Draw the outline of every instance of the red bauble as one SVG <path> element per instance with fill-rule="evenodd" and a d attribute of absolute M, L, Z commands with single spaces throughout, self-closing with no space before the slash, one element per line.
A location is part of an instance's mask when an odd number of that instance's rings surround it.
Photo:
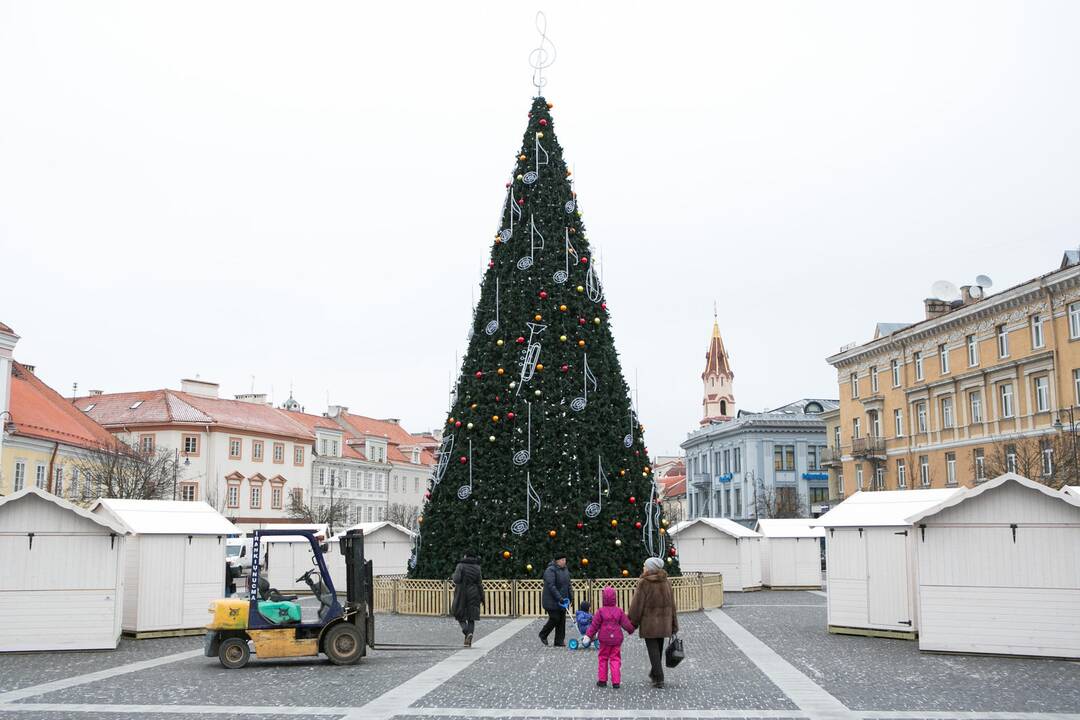
<path fill-rule="evenodd" d="M 425 492 L 425 497 L 426 499 L 430 499 L 431 497 L 431 493 L 432 492 L 429 491 Z"/>
<path fill-rule="evenodd" d="M 525 338 L 521 336 L 519 336 L 516 340 L 516 341 L 518 344 L 522 344 L 525 342 Z"/>
<path fill-rule="evenodd" d="M 673 557 L 677 554 L 677 551 L 675 547 L 671 547 L 670 549 L 669 547 L 669 554 L 672 558 Z"/>
<path fill-rule="evenodd" d="M 579 318 L 579 325 L 583 325 L 582 326 L 586 325 L 587 322 L 585 318 Z"/>
<path fill-rule="evenodd" d="M 482 378 L 483 374 L 483 372 L 481 371 L 476 371 L 475 376 L 475 377 L 480 378 Z"/>
<path fill-rule="evenodd" d="M 489 261 L 489 268 L 493 268 L 494 266 L 494 261 Z"/>
<path fill-rule="evenodd" d="M 641 529 L 642 525 L 640 521 L 636 521 L 634 525 L 635 529 Z"/>
<path fill-rule="evenodd" d="M 465 464 L 468 462 L 468 458 L 466 456 L 462 456 L 458 459 L 461 464 Z"/>
<path fill-rule="evenodd" d="M 583 529 L 584 525 L 584 523 L 580 521 L 576 524 L 577 529 Z"/>
<path fill-rule="evenodd" d="M 602 302 L 604 303 L 601 303 L 601 308 L 602 310 L 606 310 L 607 308 L 606 302 Z"/>
<path fill-rule="evenodd" d="M 511 183 L 506 181 L 505 186 L 507 188 L 511 187 Z"/>
<path fill-rule="evenodd" d="M 540 299 L 547 299 L 548 295 L 548 293 L 547 292 L 542 290 L 539 294 Z"/>
<path fill-rule="evenodd" d="M 584 256 L 583 255 L 580 259 L 580 262 L 583 264 L 587 264 L 588 262 L 588 258 Z"/>
<path fill-rule="evenodd" d="M 515 418 L 515 414 L 512 411 L 507 413 L 506 417 L 508 420 L 512 420 Z"/>
<path fill-rule="evenodd" d="M 640 452 L 636 450 L 635 449 L 634 454 L 635 456 L 639 456 L 640 454 Z"/>
<path fill-rule="evenodd" d="M 517 203 L 519 206 L 523 206 L 525 202 L 524 198 L 519 198 L 517 202 Z"/>
<path fill-rule="evenodd" d="M 460 428 L 462 424 L 461 421 L 457 421 L 454 423 L 455 427 Z"/>
<path fill-rule="evenodd" d="M 568 372 L 569 367 L 567 366 L 569 365 L 563 364 L 560 369 L 564 373 Z"/>
<path fill-rule="evenodd" d="M 631 504 L 636 503 L 636 497 L 632 496 L 630 496 L 629 499 L 629 501 Z"/>
<path fill-rule="evenodd" d="M 542 126 L 546 126 L 547 124 L 547 120 L 543 118 L 542 117 L 539 121 L 539 124 Z"/>

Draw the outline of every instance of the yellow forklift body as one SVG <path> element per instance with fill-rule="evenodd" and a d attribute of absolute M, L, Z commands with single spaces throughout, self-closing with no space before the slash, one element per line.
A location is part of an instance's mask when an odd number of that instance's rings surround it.
<path fill-rule="evenodd" d="M 248 634 L 255 646 L 255 654 L 260 658 L 303 657 L 319 655 L 319 638 L 297 639 L 295 628 L 281 628 L 283 629 L 249 630 Z"/>
<path fill-rule="evenodd" d="M 212 602 L 209 609 L 213 616 L 207 627 L 212 630 L 246 630 L 248 626 L 249 604 L 248 600 L 231 598 L 218 600 Z"/>

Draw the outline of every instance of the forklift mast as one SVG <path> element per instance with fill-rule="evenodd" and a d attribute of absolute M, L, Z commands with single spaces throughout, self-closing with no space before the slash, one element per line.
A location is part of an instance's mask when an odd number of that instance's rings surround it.
<path fill-rule="evenodd" d="M 362 529 L 352 529 L 339 538 L 341 552 L 345 559 L 346 573 L 346 608 L 358 608 L 364 610 L 355 616 L 357 620 L 364 622 L 366 626 L 366 643 L 374 647 L 374 602 L 372 561 L 365 561 L 364 548 L 364 535 Z"/>

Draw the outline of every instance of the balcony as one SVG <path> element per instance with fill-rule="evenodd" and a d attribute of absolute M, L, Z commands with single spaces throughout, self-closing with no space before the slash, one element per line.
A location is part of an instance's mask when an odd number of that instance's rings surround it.
<path fill-rule="evenodd" d="M 886 456 L 885 437 L 867 436 L 869 437 L 853 438 L 851 453 L 853 457 L 870 459 L 875 460 L 885 460 Z"/>
<path fill-rule="evenodd" d="M 692 476 L 692 480 L 691 482 L 694 487 L 710 489 L 712 486 L 712 476 L 708 474 L 699 473 Z"/>
<path fill-rule="evenodd" d="M 829 447 L 823 450 L 821 454 L 820 463 L 822 468 L 842 467 L 842 452 L 839 448 Z"/>

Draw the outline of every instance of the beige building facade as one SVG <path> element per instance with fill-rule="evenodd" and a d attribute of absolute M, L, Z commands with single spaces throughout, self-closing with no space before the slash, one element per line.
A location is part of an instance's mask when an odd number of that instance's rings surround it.
<path fill-rule="evenodd" d="M 1080 253 L 1069 252 L 1058 269 L 990 296 L 979 286 L 964 286 L 959 300 L 926 299 L 924 320 L 911 324 L 879 324 L 872 341 L 846 349 L 826 359 L 837 371 L 841 399 L 839 421 L 830 428 L 830 473 L 838 499 L 859 490 L 970 486 L 987 478 L 995 462 L 1016 468 L 1023 447 L 1035 447 L 1036 463 L 1027 472 L 1052 485 L 1066 480 L 1060 438 L 1071 435 L 1075 455 L 1076 429 L 1071 418 L 1072 408 L 1080 404 Z M 1076 473 L 1075 462 L 1066 471 Z"/>

